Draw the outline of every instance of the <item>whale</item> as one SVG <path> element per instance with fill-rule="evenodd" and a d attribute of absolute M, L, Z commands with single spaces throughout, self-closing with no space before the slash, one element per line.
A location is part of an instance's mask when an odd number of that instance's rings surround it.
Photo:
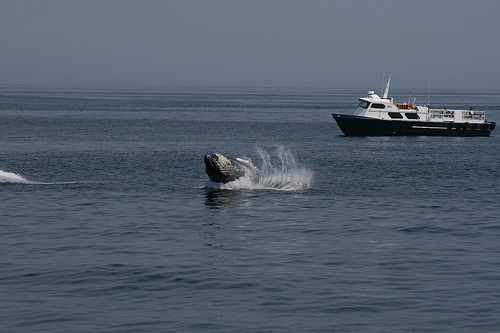
<path fill-rule="evenodd" d="M 206 169 L 206 173 L 212 182 L 221 183 L 226 183 L 234 181 L 243 177 L 249 177 L 253 183 L 258 181 L 258 171 L 249 158 L 233 158 L 217 152 L 210 152 L 205 154 L 204 159 Z"/>

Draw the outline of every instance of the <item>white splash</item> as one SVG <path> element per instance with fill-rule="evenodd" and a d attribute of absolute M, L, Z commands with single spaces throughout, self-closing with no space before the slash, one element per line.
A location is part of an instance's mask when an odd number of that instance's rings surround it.
<path fill-rule="evenodd" d="M 297 162 L 294 156 L 290 150 L 286 149 L 282 146 L 276 148 L 276 156 L 274 159 L 274 164 L 271 157 L 265 150 L 261 149 L 257 150 L 262 160 L 262 165 L 259 172 L 259 182 L 256 184 L 258 188 L 266 188 L 292 191 L 295 190 L 303 190 L 309 188 L 311 185 L 313 176 L 313 172 L 308 169 Z"/>
<path fill-rule="evenodd" d="M 258 147 L 257 152 L 261 160 L 261 166 L 258 170 L 258 181 L 255 181 L 249 174 L 234 181 L 225 184 L 209 182 L 206 186 L 211 188 L 232 190 L 237 189 L 264 189 L 271 190 L 294 191 L 304 190 L 310 187 L 313 179 L 313 172 L 308 169 L 296 161 L 295 157 L 289 149 L 285 149 L 282 145 L 276 148 L 275 155 L 271 156 L 268 152 Z"/>
<path fill-rule="evenodd" d="M 95 183 L 95 181 L 68 181 L 52 182 L 48 182 L 30 181 L 18 174 L 10 172 L 6 172 L 0 169 L 0 184 L 20 184 L 43 185 L 65 185 L 76 184 Z"/>
<path fill-rule="evenodd" d="M 21 176 L 17 174 L 0 170 L 0 183 L 12 183 L 25 184 L 29 184 L 33 182 L 31 182 Z"/>

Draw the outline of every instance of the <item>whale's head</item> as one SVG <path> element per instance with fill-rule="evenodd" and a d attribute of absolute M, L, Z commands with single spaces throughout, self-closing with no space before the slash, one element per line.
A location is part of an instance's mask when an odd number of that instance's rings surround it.
<path fill-rule="evenodd" d="M 238 179 L 246 174 L 246 172 L 250 170 L 250 166 L 246 165 L 246 161 L 241 159 L 235 159 L 216 152 L 211 152 L 204 155 L 204 160 L 206 167 L 206 172 L 209 177 L 211 181 L 216 182 L 227 183 Z"/>

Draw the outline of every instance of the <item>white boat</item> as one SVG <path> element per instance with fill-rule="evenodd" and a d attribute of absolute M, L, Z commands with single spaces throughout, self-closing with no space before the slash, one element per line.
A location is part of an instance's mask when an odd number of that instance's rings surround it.
<path fill-rule="evenodd" d="M 465 110 L 447 109 L 432 109 L 428 106 L 418 106 L 413 103 L 396 103 L 388 95 L 391 77 L 390 75 L 382 98 L 373 91 L 368 91 L 368 96 L 359 99 L 359 104 L 353 115 L 337 114 L 332 114 L 344 135 L 366 136 L 489 136 L 496 126 L 495 122 L 486 121 L 484 111 L 476 111 L 472 109 Z"/>

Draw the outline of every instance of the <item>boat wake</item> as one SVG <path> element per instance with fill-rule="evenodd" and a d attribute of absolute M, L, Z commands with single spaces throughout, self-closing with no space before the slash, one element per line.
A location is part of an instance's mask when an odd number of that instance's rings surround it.
<path fill-rule="evenodd" d="M 260 189 L 269 190 L 298 191 L 308 189 L 311 185 L 313 177 L 313 172 L 308 169 L 304 166 L 298 163 L 291 151 L 280 145 L 272 156 L 265 150 L 258 148 L 257 151 L 261 161 L 261 165 L 258 169 L 258 179 L 249 174 L 230 182 L 224 184 L 209 181 L 205 187 L 215 189 L 226 189 L 230 190 L 245 189 Z"/>

